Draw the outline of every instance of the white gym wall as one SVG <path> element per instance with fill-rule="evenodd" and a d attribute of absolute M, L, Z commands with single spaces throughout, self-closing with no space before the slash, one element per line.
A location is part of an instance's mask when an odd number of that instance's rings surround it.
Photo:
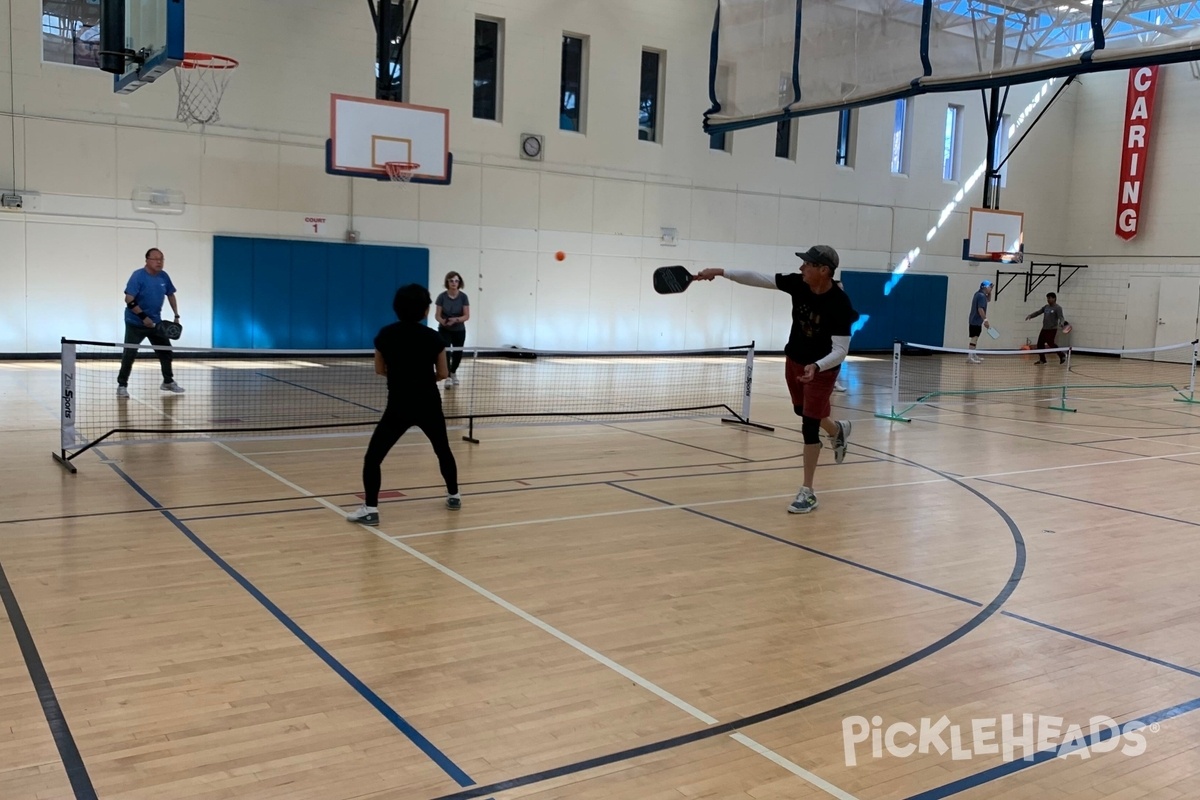
<path fill-rule="evenodd" d="M 241 62 L 221 105 L 221 122 L 204 130 L 175 122 L 176 83 L 169 75 L 129 96 L 112 95 L 111 76 L 96 70 L 41 62 L 40 2 L 0 0 L 0 35 L 13 60 L 0 58 L 0 187 L 40 193 L 35 208 L 0 213 L 0 353 L 54 352 L 61 336 L 110 340 L 121 335 L 121 289 L 149 246 L 164 249 L 192 346 L 211 343 L 211 236 L 222 233 L 304 238 L 306 215 L 328 218 L 322 237 L 340 241 L 351 224 L 364 242 L 418 244 L 431 248 L 431 288 L 452 268 L 465 276 L 472 306 L 468 345 L 599 350 L 721 346 L 757 340 L 761 349 L 781 349 L 789 327 L 787 297 L 717 282 L 669 299 L 652 294 L 648 272 L 665 263 L 779 271 L 796 269 L 795 250 L 821 241 L 837 247 L 848 270 L 887 270 L 915 246 L 923 251 L 911 272 L 950 274 L 946 345 L 960 346 L 971 292 L 995 267 L 960 260 L 968 207 L 981 204 L 982 184 L 975 184 L 931 243 L 925 237 L 961 186 L 940 177 L 946 103 L 964 106 L 963 177 L 985 157 L 980 93 L 915 97 L 910 174 L 889 174 L 892 104 L 860 110 L 853 169 L 833 165 L 836 114 L 796 120 L 796 160 L 774 157 L 774 125 L 732 133 L 731 153 L 712 151 L 699 123 L 706 107 L 712 3 L 701 0 L 608 1 L 587 4 L 545 0 L 444 0 L 419 6 L 407 58 L 407 100 L 451 109 L 452 186 L 401 186 L 324 174 L 330 93 L 373 96 L 375 34 L 366 4 L 192 1 L 187 12 L 188 47 L 233 56 Z M 1197 248 L 1186 195 L 1196 159 L 1186 133 L 1200 107 L 1187 65 L 1163 67 L 1143 231 L 1130 245 L 1113 236 L 1126 73 L 1088 77 L 1066 91 L 1010 162 L 1001 207 L 1026 212 L 1025 243 L 1040 259 L 1091 263 L 1059 293 L 1077 328 L 1075 343 L 1119 347 L 1125 278 L 1133 271 L 1170 274 L 1197 266 L 1158 256 Z M 504 19 L 502 122 L 471 119 L 474 16 Z M 557 130 L 561 32 L 588 35 L 587 135 Z M 662 145 L 637 141 L 636 117 L 641 48 L 666 52 Z M 137 185 L 182 190 L 188 209 L 180 216 L 138 214 L 129 200 Z M 1013 288 L 997 301 L 993 319 L 1015 337 L 1029 308 Z M 546 136 L 545 161 L 529 163 L 516 156 L 522 131 Z M 1012 88 L 1006 112 L 1016 119 L 1042 84 Z M 675 247 L 659 242 L 663 227 L 679 232 Z"/>

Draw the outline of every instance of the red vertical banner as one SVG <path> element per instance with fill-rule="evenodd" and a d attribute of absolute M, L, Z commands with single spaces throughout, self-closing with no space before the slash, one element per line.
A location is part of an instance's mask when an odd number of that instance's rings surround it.
<path fill-rule="evenodd" d="M 1129 70 L 1127 97 L 1115 234 L 1126 240 L 1132 239 L 1137 234 L 1141 220 L 1141 202 L 1145 185 L 1145 178 L 1159 66 L 1144 66 Z"/>

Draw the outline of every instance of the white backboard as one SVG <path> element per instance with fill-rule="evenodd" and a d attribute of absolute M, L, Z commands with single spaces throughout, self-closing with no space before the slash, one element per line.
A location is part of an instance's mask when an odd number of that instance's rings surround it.
<path fill-rule="evenodd" d="M 413 178 L 415 182 L 436 183 L 450 183 L 452 158 L 449 152 L 449 113 L 447 109 L 335 94 L 331 98 L 331 119 L 327 158 L 327 173 L 387 179 L 384 162 L 407 161 L 419 164 Z"/>
<path fill-rule="evenodd" d="M 970 208 L 968 249 L 964 256 L 967 260 L 985 261 L 994 260 L 993 253 L 1003 253 L 1002 261 L 1020 261 L 1023 257 L 1023 213 L 996 209 Z"/>

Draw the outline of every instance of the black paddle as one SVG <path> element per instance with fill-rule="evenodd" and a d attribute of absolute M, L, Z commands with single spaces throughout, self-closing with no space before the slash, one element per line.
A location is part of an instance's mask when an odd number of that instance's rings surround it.
<path fill-rule="evenodd" d="M 681 265 L 658 267 L 653 274 L 653 285 L 656 292 L 660 294 L 675 294 L 684 292 L 695 278 L 686 268 Z"/>
<path fill-rule="evenodd" d="M 161 334 L 167 338 L 173 340 L 179 339 L 182 333 L 182 324 L 176 321 L 168 322 L 164 320 L 157 325 L 158 329 Z"/>

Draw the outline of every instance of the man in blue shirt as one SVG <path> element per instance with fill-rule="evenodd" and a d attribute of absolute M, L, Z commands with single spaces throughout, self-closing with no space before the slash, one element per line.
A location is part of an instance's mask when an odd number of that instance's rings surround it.
<path fill-rule="evenodd" d="M 164 269 L 164 255 L 158 248 L 152 248 L 145 253 L 145 266 L 131 274 L 125 289 L 125 347 L 117 380 L 118 384 L 117 395 L 120 399 L 130 396 L 127 386 L 139 344 L 146 339 L 159 348 L 155 352 L 160 362 L 163 379 L 161 391 L 181 393 L 185 390 L 174 382 L 170 341 L 157 327 L 160 322 L 164 299 L 170 303 L 176 323 L 180 319 L 175 295 L 176 289 Z"/>
<path fill-rule="evenodd" d="M 982 363 L 982 358 L 976 353 L 977 340 L 983 329 L 990 326 L 987 316 L 987 309 L 992 287 L 992 281 L 985 280 L 981 282 L 979 290 L 974 294 L 969 317 L 969 352 L 967 362 L 974 364 Z"/>

